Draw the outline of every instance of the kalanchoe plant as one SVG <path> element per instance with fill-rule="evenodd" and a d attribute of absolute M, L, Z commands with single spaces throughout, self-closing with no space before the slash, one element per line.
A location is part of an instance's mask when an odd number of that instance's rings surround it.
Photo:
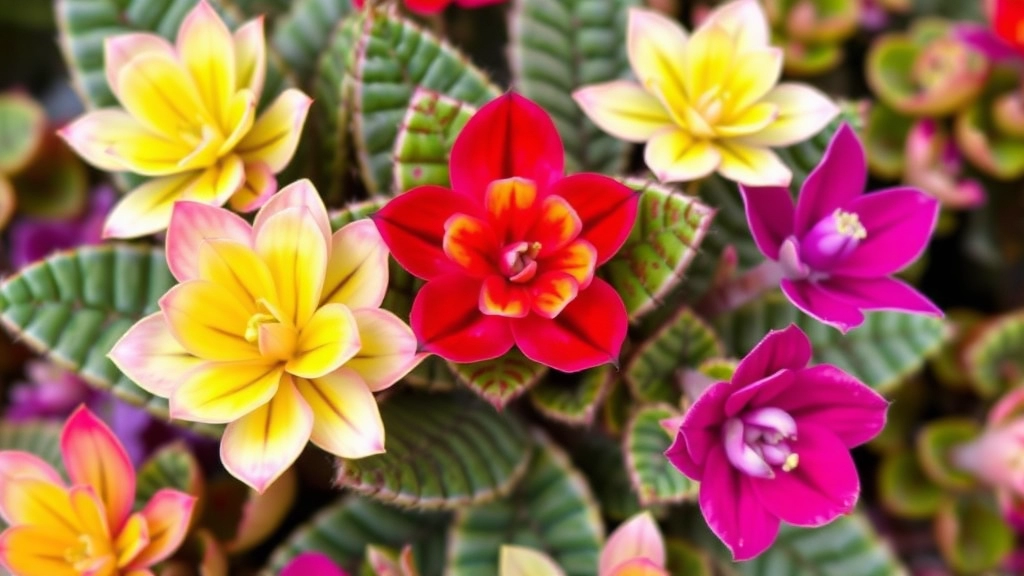
<path fill-rule="evenodd" d="M 981 183 L 974 179 L 964 177 L 964 163 L 955 142 L 936 120 L 926 118 L 915 122 L 907 135 L 905 150 L 904 182 L 908 185 L 922 190 L 939 200 L 943 206 L 951 208 L 974 208 L 985 202 L 985 191 Z"/>
<path fill-rule="evenodd" d="M 1004 514 L 1008 519 L 1019 522 L 1024 518 L 1024 445 L 1024 390 L 1017 389 L 1009 392 L 996 403 L 988 415 L 988 423 L 984 432 L 977 438 L 954 448 L 950 457 L 956 468 L 969 473 L 995 489 Z"/>
<path fill-rule="evenodd" d="M 866 10 L 862 5 L 863 0 L 765 0 L 764 4 L 772 28 L 773 44 L 783 47 L 785 54 L 784 69 L 788 74 L 808 76 L 825 73 L 839 65 L 844 58 L 843 45 L 856 31 L 862 12 Z"/>

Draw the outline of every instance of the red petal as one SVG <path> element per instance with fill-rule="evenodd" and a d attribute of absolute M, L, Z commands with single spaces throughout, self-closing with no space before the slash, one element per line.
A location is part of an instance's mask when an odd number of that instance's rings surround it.
<path fill-rule="evenodd" d="M 410 325 L 424 349 L 450 361 L 459 362 L 475 362 L 495 358 L 507 352 L 514 343 L 508 319 L 500 316 L 490 316 L 480 313 L 479 303 L 482 281 L 459 274 L 450 274 L 433 279 L 426 283 L 417 294 L 410 313 Z"/>
<path fill-rule="evenodd" d="M 530 290 L 532 297 L 532 309 L 536 314 L 549 319 L 557 317 L 577 296 L 580 288 L 576 279 L 568 273 L 557 271 L 553 271 L 538 276 L 532 284 Z"/>
<path fill-rule="evenodd" d="M 475 113 L 460 133 L 453 146 L 450 159 L 450 177 L 453 189 L 474 198 L 482 199 L 489 185 L 494 181 L 514 177 L 520 177 L 534 181 L 541 195 L 564 173 L 564 152 L 560 138 L 554 124 L 545 111 L 536 104 L 522 96 L 509 92 L 491 101 Z"/>
<path fill-rule="evenodd" d="M 529 314 L 531 302 L 531 296 L 525 285 L 511 282 L 499 275 L 493 275 L 485 278 L 479 298 L 479 308 L 482 313 L 489 315 L 516 318 L 521 318 Z"/>
<path fill-rule="evenodd" d="M 582 230 L 582 222 L 571 205 L 563 198 L 553 195 L 545 198 L 540 205 L 538 218 L 526 236 L 528 241 L 541 243 L 541 250 L 538 256 L 542 258 L 561 249 L 577 238 Z"/>
<path fill-rule="evenodd" d="M 564 372 L 575 372 L 607 363 L 618 364 L 618 358 L 626 335 L 627 325 L 626 309 L 619 294 L 604 280 L 596 277 L 587 289 L 579 292 L 576 298 L 554 319 L 548 319 L 536 314 L 511 322 L 516 344 L 525 355 L 535 361 Z"/>
<path fill-rule="evenodd" d="M 537 217 L 537 192 L 535 184 L 531 181 L 517 178 L 493 181 L 485 193 L 485 204 L 491 223 L 498 238 L 506 244 L 526 239 L 526 231 L 530 229 Z"/>
<path fill-rule="evenodd" d="M 596 249 L 588 242 L 584 240 L 577 240 L 548 257 L 538 261 L 538 268 L 541 273 L 558 271 L 567 273 L 575 278 L 581 289 L 588 287 L 593 279 L 597 256 Z"/>
<path fill-rule="evenodd" d="M 405 5 L 410 11 L 421 14 L 428 15 L 439 13 L 447 7 L 451 0 L 405 0 Z"/>
<path fill-rule="evenodd" d="M 499 255 L 500 246 L 490 225 L 483 220 L 464 214 L 455 214 L 445 222 L 445 234 L 443 240 L 443 249 L 449 260 L 463 268 L 466 273 L 477 278 L 484 278 L 499 272 L 493 262 Z"/>
<path fill-rule="evenodd" d="M 995 4 L 993 26 L 996 34 L 1006 42 L 1019 49 L 1024 48 L 1024 37 L 1021 33 L 1021 25 L 1024 20 L 1024 5 L 1018 0 L 997 0 Z"/>
<path fill-rule="evenodd" d="M 469 199 L 444 188 L 436 186 L 421 186 L 395 197 L 371 217 L 392 254 L 399 263 L 412 274 L 423 279 L 430 279 L 457 270 L 457 266 L 449 260 L 442 248 L 446 221 L 457 212 L 480 218 L 482 212 L 481 207 Z"/>
<path fill-rule="evenodd" d="M 636 221 L 639 194 L 623 184 L 605 176 L 591 173 L 582 173 L 569 176 L 556 183 L 549 194 L 561 196 L 575 209 L 582 224 L 582 231 L 578 238 L 589 241 L 597 250 L 597 265 L 601 265 L 612 257 L 622 246 L 630 234 Z"/>

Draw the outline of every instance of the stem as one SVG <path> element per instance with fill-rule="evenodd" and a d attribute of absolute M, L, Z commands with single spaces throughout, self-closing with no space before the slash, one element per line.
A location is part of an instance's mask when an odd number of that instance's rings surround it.
<path fill-rule="evenodd" d="M 757 266 L 740 275 L 721 279 L 715 283 L 704 298 L 696 305 L 695 310 L 702 316 L 706 318 L 714 318 L 722 314 L 735 310 L 765 293 L 778 287 L 784 276 L 781 266 L 776 261 L 766 260 Z"/>

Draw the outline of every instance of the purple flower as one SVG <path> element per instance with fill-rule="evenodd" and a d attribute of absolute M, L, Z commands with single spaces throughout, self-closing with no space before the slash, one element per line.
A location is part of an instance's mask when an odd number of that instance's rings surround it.
<path fill-rule="evenodd" d="M 755 241 L 762 254 L 781 265 L 781 289 L 793 304 L 811 316 L 844 332 L 861 324 L 864 310 L 893 310 L 942 316 L 942 312 L 928 299 L 906 284 L 889 276 L 915 261 L 925 248 L 937 221 L 939 204 L 937 200 L 914 188 L 896 188 L 865 195 L 866 165 L 864 150 L 851 128 L 844 123 L 834 136 L 820 163 L 805 181 L 795 207 L 788 189 L 783 187 L 739 187 L 744 199 L 747 218 Z"/>
<path fill-rule="evenodd" d="M 4 414 L 4 418 L 15 421 L 45 418 L 64 419 L 81 404 L 90 400 L 95 394 L 83 381 L 74 374 L 49 362 L 37 359 L 28 362 L 25 367 L 26 381 L 17 383 L 11 388 L 9 401 Z"/>
<path fill-rule="evenodd" d="M 102 225 L 116 198 L 113 189 L 107 184 L 93 189 L 88 210 L 79 217 L 69 220 L 22 219 L 11 227 L 11 240 L 10 255 L 12 267 L 18 269 L 46 257 L 55 252 L 83 245 L 99 244 L 102 240 Z"/>
<path fill-rule="evenodd" d="M 770 332 L 738 365 L 731 381 L 715 383 L 703 393 L 686 413 L 673 444 L 665 453 L 673 465 L 688 477 L 700 482 L 699 504 L 707 524 L 732 552 L 735 560 L 747 560 L 760 554 L 774 542 L 781 521 L 804 527 L 819 527 L 852 510 L 859 496 L 859 479 L 849 449 L 875 437 L 884 427 L 888 401 L 855 378 L 832 365 L 807 366 L 813 352 L 809 340 L 799 328 L 793 325 L 784 330 Z"/>
<path fill-rule="evenodd" d="M 991 62 L 996 63 L 1020 61 L 1022 57 L 1021 53 L 1013 46 L 1002 39 L 987 26 L 976 24 L 965 23 L 954 26 L 954 37 L 974 49 Z"/>

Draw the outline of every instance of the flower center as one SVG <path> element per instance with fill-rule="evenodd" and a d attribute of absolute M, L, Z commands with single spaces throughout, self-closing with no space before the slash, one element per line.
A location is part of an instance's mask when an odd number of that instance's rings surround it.
<path fill-rule="evenodd" d="M 280 323 L 273 315 L 265 313 L 256 313 L 249 318 L 245 333 L 245 340 L 251 343 L 256 343 L 259 337 L 260 327 L 265 324 Z"/>
<path fill-rule="evenodd" d="M 703 119 L 710 125 L 715 125 L 721 117 L 724 107 L 724 103 L 729 97 L 729 93 L 722 93 L 721 86 L 716 86 L 703 94 L 695 103 L 695 107 Z"/>
<path fill-rule="evenodd" d="M 817 223 L 799 242 L 799 260 L 813 270 L 826 272 L 851 255 L 862 241 L 867 238 L 867 231 L 856 214 L 838 209 Z"/>
<path fill-rule="evenodd" d="M 797 428 L 795 420 L 784 410 L 772 407 L 763 407 L 742 414 L 726 421 L 723 428 L 723 437 L 727 458 L 734 467 L 751 476 L 765 478 L 774 478 L 777 467 L 784 472 L 790 472 L 799 466 L 799 455 L 793 451 L 789 443 L 796 439 Z"/>
<path fill-rule="evenodd" d="M 501 252 L 499 266 L 501 271 L 510 281 L 518 283 L 526 283 L 533 279 L 537 271 L 537 266 L 536 258 L 543 246 L 538 242 L 516 242 L 506 246 Z"/>
<path fill-rule="evenodd" d="M 78 539 L 76 544 L 69 547 L 64 551 L 64 558 L 76 571 L 84 573 L 92 568 L 94 563 L 96 548 L 95 544 L 90 536 L 86 535 L 79 535 Z"/>
<path fill-rule="evenodd" d="M 298 332 L 290 323 L 281 322 L 278 315 L 265 300 L 261 299 L 257 302 L 257 311 L 248 320 L 244 335 L 246 342 L 257 344 L 261 355 L 267 359 L 288 360 L 293 356 L 297 344 Z"/>

